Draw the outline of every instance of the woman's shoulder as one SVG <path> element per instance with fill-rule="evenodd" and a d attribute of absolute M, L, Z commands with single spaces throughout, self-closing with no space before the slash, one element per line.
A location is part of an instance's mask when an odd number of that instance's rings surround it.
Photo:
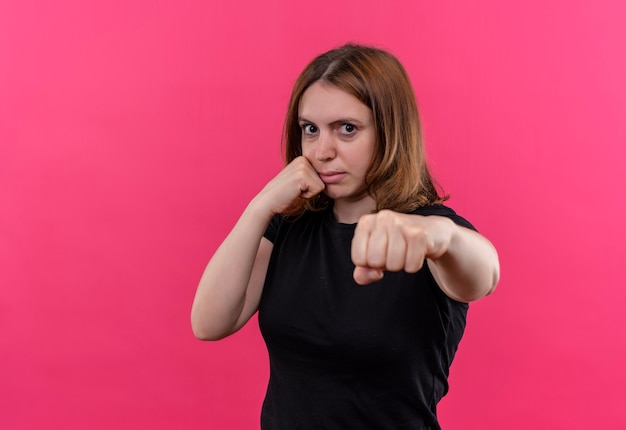
<path fill-rule="evenodd" d="M 419 207 L 410 213 L 423 216 L 443 216 L 449 218 L 458 225 L 469 228 L 473 230 L 477 230 L 467 219 L 460 215 L 453 209 L 445 205 L 441 204 L 433 204 Z"/>

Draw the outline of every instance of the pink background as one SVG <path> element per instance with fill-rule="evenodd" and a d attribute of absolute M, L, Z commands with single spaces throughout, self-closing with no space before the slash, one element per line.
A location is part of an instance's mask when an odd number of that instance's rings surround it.
<path fill-rule="evenodd" d="M 203 267 L 249 200 L 281 167 L 279 141 L 289 91 L 297 74 L 314 55 L 350 40 L 389 48 L 404 63 L 415 84 L 430 160 L 437 179 L 452 196 L 449 204 L 471 221 L 499 247 L 503 278 L 496 294 L 471 306 L 467 332 L 451 372 L 451 390 L 439 408 L 444 429 L 559 429 L 626 428 L 626 327 L 624 257 L 626 210 L 624 199 L 626 144 L 626 3 L 620 0 L 440 1 L 392 2 L 323 0 L 315 3 L 286 1 L 16 1 L 0 0 L 0 429 L 130 429 L 256 429 L 268 374 L 266 353 L 255 320 L 232 338 L 214 344 L 194 340 L 189 323 L 190 304 Z"/>

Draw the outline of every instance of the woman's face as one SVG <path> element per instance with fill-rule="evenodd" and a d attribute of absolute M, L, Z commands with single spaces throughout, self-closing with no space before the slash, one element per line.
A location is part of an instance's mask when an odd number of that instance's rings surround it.
<path fill-rule="evenodd" d="M 303 94 L 299 105 L 298 119 L 302 132 L 302 154 L 310 162 L 326 185 L 324 193 L 335 201 L 335 208 L 342 204 L 365 203 L 369 206 L 375 206 L 373 199 L 367 193 L 365 182 L 366 174 L 374 153 L 376 137 L 372 110 L 352 95 L 331 84 L 318 81 L 310 86 Z"/>

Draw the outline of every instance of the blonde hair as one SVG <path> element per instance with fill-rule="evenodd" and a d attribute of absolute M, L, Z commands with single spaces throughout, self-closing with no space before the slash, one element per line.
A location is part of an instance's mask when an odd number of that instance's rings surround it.
<path fill-rule="evenodd" d="M 409 212 L 424 205 L 441 203 L 448 197 L 440 197 L 427 167 L 419 117 L 413 88 L 404 67 L 392 54 L 380 49 L 362 45 L 348 44 L 319 55 L 308 64 L 297 79 L 292 92 L 286 117 L 283 137 L 285 164 L 289 163 L 302 154 L 301 145 L 301 128 L 298 122 L 298 109 L 303 93 L 314 83 L 320 81 L 330 84 L 354 96 L 372 110 L 376 136 L 375 150 L 365 180 L 369 194 L 375 199 L 377 210 L 388 209 L 400 212 Z M 321 193 L 315 199 L 297 200 L 288 212 L 292 214 L 301 214 L 306 211 L 316 211 L 328 207 L 332 199 Z"/>

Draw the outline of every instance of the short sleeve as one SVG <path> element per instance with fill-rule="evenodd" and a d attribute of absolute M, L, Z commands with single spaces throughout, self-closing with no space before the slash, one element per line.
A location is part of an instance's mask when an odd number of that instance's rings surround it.
<path fill-rule="evenodd" d="M 284 217 L 279 214 L 273 216 L 263 236 L 271 242 L 275 243 L 279 228 L 282 222 Z"/>
<path fill-rule="evenodd" d="M 477 231 L 477 230 L 469 221 L 464 218 L 460 216 L 452 209 L 444 205 L 431 205 L 417 208 L 413 213 L 417 215 L 428 216 L 432 215 L 439 216 L 443 216 L 451 219 L 455 224 L 468 228 L 472 230 Z"/>

